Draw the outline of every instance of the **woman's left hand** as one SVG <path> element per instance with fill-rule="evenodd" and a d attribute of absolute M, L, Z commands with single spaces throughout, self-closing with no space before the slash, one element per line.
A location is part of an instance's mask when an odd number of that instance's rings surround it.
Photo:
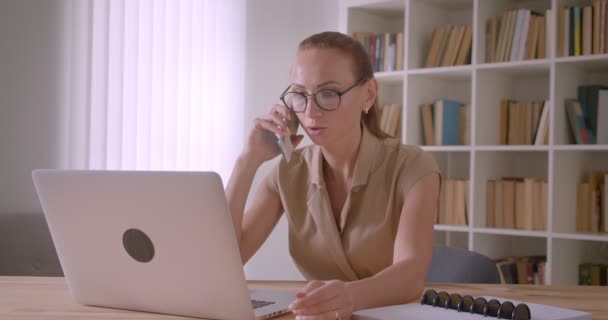
<path fill-rule="evenodd" d="M 350 320 L 354 309 L 353 298 L 348 284 L 340 280 L 322 281 L 313 280 L 308 283 L 305 288 L 296 293 L 296 299 L 289 307 L 292 312 L 297 315 L 295 319 L 300 320 Z"/>

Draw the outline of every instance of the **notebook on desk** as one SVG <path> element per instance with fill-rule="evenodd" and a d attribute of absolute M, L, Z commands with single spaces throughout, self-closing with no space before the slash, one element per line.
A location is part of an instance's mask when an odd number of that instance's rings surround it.
<path fill-rule="evenodd" d="M 485 296 L 480 298 L 474 298 L 475 301 L 495 302 L 499 304 L 494 309 L 494 314 L 488 314 L 488 304 L 481 303 L 476 306 L 470 303 L 468 311 L 458 311 L 456 305 L 442 306 L 437 305 L 433 306 L 431 301 L 426 301 L 418 302 L 407 304 L 365 310 L 357 312 L 353 315 L 353 320 L 386 320 L 401 319 L 416 320 L 435 319 L 439 320 L 446 319 L 456 320 L 473 319 L 496 319 L 501 305 L 509 303 L 520 310 L 527 309 L 530 313 L 519 312 L 518 317 L 513 317 L 512 313 L 501 319 L 559 320 L 592 320 L 591 313 L 540 304 L 530 303 L 498 297 Z M 519 308 L 522 304 L 525 308 Z M 487 315 L 483 315 L 485 309 Z M 477 306 L 477 310 L 471 310 L 475 308 Z M 425 304 L 427 302 L 431 304 Z"/>

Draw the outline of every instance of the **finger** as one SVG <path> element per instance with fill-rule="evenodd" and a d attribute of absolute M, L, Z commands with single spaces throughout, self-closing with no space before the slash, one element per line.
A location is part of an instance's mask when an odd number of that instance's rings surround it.
<path fill-rule="evenodd" d="M 274 133 L 275 134 L 279 136 L 284 136 L 288 135 L 287 131 L 285 131 L 284 127 L 280 126 L 277 126 L 273 121 L 266 119 L 261 119 L 259 118 L 255 120 L 256 126 L 256 127 L 264 129 Z"/>
<path fill-rule="evenodd" d="M 339 296 L 335 296 L 327 300 L 321 301 L 320 303 L 300 308 L 293 310 L 294 313 L 298 315 L 317 315 L 329 312 L 333 310 L 339 309 L 344 306 L 342 300 Z"/>
<path fill-rule="evenodd" d="M 296 293 L 296 298 L 300 299 L 301 298 L 302 298 L 308 293 L 319 287 L 321 287 L 324 283 L 324 282 L 316 280 L 311 280 L 313 281 L 308 282 L 306 286 L 302 289 Z M 297 300 L 293 302 L 295 303 Z"/>
<path fill-rule="evenodd" d="M 297 320 L 334 320 L 338 319 L 334 310 L 330 311 L 329 311 L 322 314 L 312 315 L 298 315 L 294 318 Z"/>
<path fill-rule="evenodd" d="M 288 120 L 290 120 L 292 115 L 291 112 L 291 110 L 284 105 L 282 104 L 274 104 L 272 108 L 271 109 L 271 115 L 278 114 L 284 118 Z"/>
<path fill-rule="evenodd" d="M 285 131 L 289 134 L 291 134 L 289 127 L 287 124 L 287 120 L 280 114 L 276 113 L 274 113 L 270 115 L 270 120 L 280 127 L 285 129 Z"/>
<path fill-rule="evenodd" d="M 332 282 L 324 284 L 323 286 L 317 288 L 310 291 L 303 297 L 297 300 L 293 303 L 293 307 L 296 309 L 304 308 L 318 304 L 331 299 L 338 295 L 339 291 L 337 283 L 330 283 Z"/>

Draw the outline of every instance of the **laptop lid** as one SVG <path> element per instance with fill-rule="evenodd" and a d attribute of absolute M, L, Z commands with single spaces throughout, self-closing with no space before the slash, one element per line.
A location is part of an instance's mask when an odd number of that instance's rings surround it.
<path fill-rule="evenodd" d="M 213 172 L 158 172 L 34 170 L 33 175 L 34 182 L 72 297 L 81 304 L 215 319 L 253 319 L 254 315 L 233 227 L 220 177 Z"/>

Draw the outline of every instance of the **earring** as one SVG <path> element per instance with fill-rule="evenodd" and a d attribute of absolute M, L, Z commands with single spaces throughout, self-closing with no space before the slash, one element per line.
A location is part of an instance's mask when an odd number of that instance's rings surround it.
<path fill-rule="evenodd" d="M 370 108 L 366 108 L 364 111 L 365 114 L 367 115 L 369 111 Z"/>

